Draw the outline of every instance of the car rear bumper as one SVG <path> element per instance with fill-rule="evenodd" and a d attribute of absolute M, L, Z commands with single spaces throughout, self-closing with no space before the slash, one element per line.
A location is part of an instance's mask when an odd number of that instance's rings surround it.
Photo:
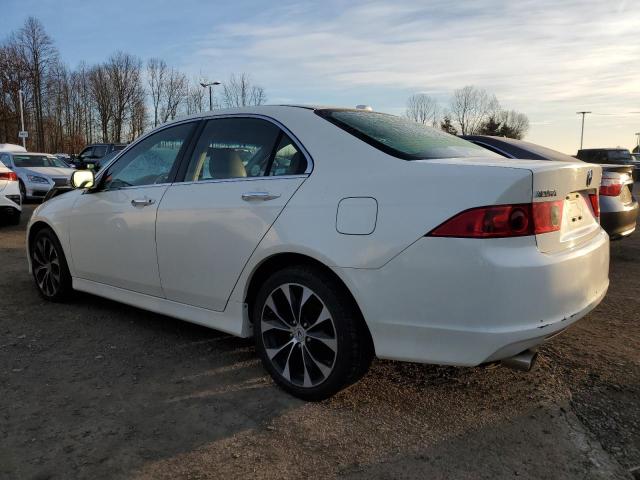
<path fill-rule="evenodd" d="M 639 208 L 638 202 L 634 202 L 633 204 L 621 211 L 609 212 L 601 212 L 601 226 L 605 229 L 612 239 L 619 238 L 629 235 L 635 231 Z"/>
<path fill-rule="evenodd" d="M 609 238 L 601 229 L 598 234 L 586 242 L 569 250 L 552 254 L 539 253 L 533 237 L 489 240 L 441 238 L 422 238 L 382 268 L 374 270 L 356 269 L 336 269 L 348 282 L 369 326 L 378 357 L 416 362 L 472 366 L 509 357 L 534 346 L 563 330 L 593 309 L 603 298 L 608 288 Z"/>

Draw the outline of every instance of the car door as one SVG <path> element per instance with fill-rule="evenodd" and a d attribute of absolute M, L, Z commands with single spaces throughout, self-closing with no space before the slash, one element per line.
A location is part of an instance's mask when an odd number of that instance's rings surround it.
<path fill-rule="evenodd" d="M 189 160 L 183 182 L 177 182 L 169 187 L 158 209 L 156 239 L 158 251 L 158 261 L 163 290 L 167 298 L 179 302 L 222 312 L 241 272 L 253 251 L 289 200 L 307 176 L 309 161 L 301 148 L 275 124 L 263 119 L 230 117 L 211 120 L 207 122 Z"/>
<path fill-rule="evenodd" d="M 97 180 L 97 189 L 81 194 L 74 205 L 70 223 L 70 234 L 71 256 L 76 276 L 85 279 L 149 295 L 163 296 L 159 278 L 155 240 L 155 220 L 158 206 L 176 172 L 179 161 L 195 124 L 190 122 L 166 128 L 143 139 L 124 154 Z"/>

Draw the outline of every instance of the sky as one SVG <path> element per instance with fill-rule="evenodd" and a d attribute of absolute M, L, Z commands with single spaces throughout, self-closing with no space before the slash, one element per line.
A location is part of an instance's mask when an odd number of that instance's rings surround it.
<path fill-rule="evenodd" d="M 38 17 L 60 51 L 62 59 L 72 68 L 82 61 L 98 64 L 119 49 L 143 58 L 160 57 L 192 78 L 223 81 L 233 72 L 245 72 L 267 91 L 268 103 L 295 103 L 350 106 L 369 104 L 379 111 L 403 114 L 408 96 L 417 93 L 430 94 L 446 108 L 453 90 L 472 84 L 495 94 L 503 108 L 526 112 L 532 125 L 525 139 L 574 155 L 580 144 L 580 119 L 576 111 L 593 111 L 586 117 L 584 147 L 633 147 L 638 142 L 635 133 L 640 131 L 640 7 L 635 0 L 519 0 L 515 1 L 483 0 L 304 1 L 210 0 L 0 0 L 0 37 L 20 27 L 29 15 Z"/>

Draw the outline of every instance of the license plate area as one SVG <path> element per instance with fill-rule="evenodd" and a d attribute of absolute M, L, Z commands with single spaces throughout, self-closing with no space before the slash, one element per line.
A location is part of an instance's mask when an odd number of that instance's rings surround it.
<path fill-rule="evenodd" d="M 578 226 L 582 224 L 586 214 L 584 201 L 582 195 L 578 193 L 573 192 L 565 197 L 565 208 L 566 214 L 565 218 L 570 226 Z"/>

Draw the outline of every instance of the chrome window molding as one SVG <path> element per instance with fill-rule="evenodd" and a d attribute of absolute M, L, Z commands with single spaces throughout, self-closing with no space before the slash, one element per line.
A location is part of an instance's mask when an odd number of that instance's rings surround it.
<path fill-rule="evenodd" d="M 101 190 L 101 192 L 137 188 L 148 186 L 188 184 L 213 183 L 235 181 L 241 181 L 262 179 L 295 178 L 305 177 L 311 174 L 314 166 L 313 159 L 308 151 L 293 132 L 276 119 L 265 115 L 259 114 L 240 113 L 234 114 L 217 114 L 213 113 L 176 121 L 162 125 L 139 137 L 122 150 L 106 165 L 101 170 L 95 178 L 95 184 L 98 185 L 102 177 L 115 162 L 123 155 L 137 144 L 153 134 L 160 132 L 164 129 L 187 123 L 226 118 L 256 118 L 265 120 L 275 125 L 287 134 L 304 155 L 307 162 L 307 168 L 302 174 L 294 175 L 270 176 L 242 177 L 227 179 L 215 179 L 199 181 L 178 181 L 171 183 L 156 184 L 115 188 L 108 190 Z"/>

